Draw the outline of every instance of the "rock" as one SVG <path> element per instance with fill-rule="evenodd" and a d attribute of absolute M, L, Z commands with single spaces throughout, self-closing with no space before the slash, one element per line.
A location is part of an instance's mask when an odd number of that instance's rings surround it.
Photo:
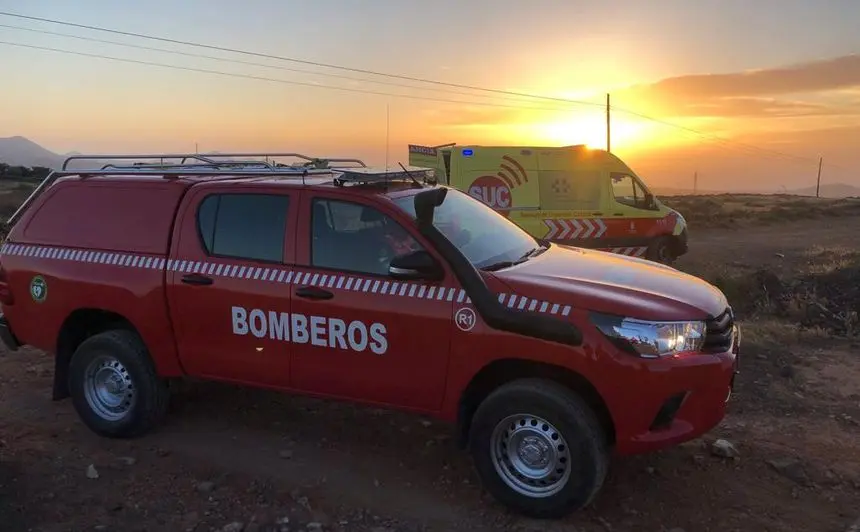
<path fill-rule="evenodd" d="M 724 439 L 717 439 L 711 446 L 711 453 L 716 456 L 735 459 L 739 458 L 740 454 L 732 443 Z"/>
<path fill-rule="evenodd" d="M 118 460 L 128 466 L 131 466 L 136 464 L 136 459 L 132 457 L 119 457 Z"/>
<path fill-rule="evenodd" d="M 292 458 L 293 456 L 293 451 L 291 450 L 281 450 L 279 453 L 279 457 L 283 459 L 288 460 Z"/>
<path fill-rule="evenodd" d="M 784 257 L 786 256 L 782 253 L 775 253 L 775 257 L 782 259 L 786 258 Z"/>
<path fill-rule="evenodd" d="M 242 532 L 245 528 L 244 523 L 240 522 L 232 522 L 222 528 L 220 532 Z"/>
<path fill-rule="evenodd" d="M 785 365 L 780 368 L 779 372 L 781 377 L 788 379 L 794 378 L 795 374 L 794 368 L 790 365 Z"/>
<path fill-rule="evenodd" d="M 284 516 L 277 519 L 276 518 L 275 524 L 280 525 L 287 525 L 291 522 L 288 516 Z"/>
<path fill-rule="evenodd" d="M 196 487 L 197 491 L 203 493 L 207 493 L 211 492 L 214 488 L 214 483 L 210 481 L 205 481 L 197 484 Z"/>
<path fill-rule="evenodd" d="M 656 473 L 656 469 L 653 467 L 649 467 L 651 466 L 647 467 L 646 468 L 646 472 L 651 475 L 653 475 Z"/>
<path fill-rule="evenodd" d="M 307 529 L 311 531 L 320 531 L 323 529 L 323 525 L 321 523 L 317 522 L 311 522 L 306 525 Z"/>
<path fill-rule="evenodd" d="M 809 486 L 811 483 L 809 478 L 806 473 L 802 464 L 798 460 L 791 458 L 784 458 L 780 459 L 775 459 L 767 460 L 767 463 L 776 471 L 783 476 L 803 486 Z"/>
<path fill-rule="evenodd" d="M 430 428 L 428 427 L 432 426 L 432 422 L 431 422 L 427 420 L 422 420 L 421 423 L 425 428 Z"/>
<path fill-rule="evenodd" d="M 92 479 L 97 479 L 99 478 L 99 474 L 97 470 L 93 464 L 91 464 L 87 467 L 86 474 L 87 478 Z"/>

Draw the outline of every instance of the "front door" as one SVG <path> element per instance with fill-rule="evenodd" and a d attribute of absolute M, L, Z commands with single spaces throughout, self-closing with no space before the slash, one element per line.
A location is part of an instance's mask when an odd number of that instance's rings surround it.
<path fill-rule="evenodd" d="M 630 173 L 613 172 L 609 174 L 611 195 L 608 215 L 605 221 L 606 228 L 604 245 L 599 247 L 609 248 L 613 252 L 636 256 L 644 256 L 648 247 L 657 236 L 671 234 L 673 223 L 668 225 L 667 213 L 660 210 L 656 203 L 650 202 L 647 190 L 639 179 Z"/>
<path fill-rule="evenodd" d="M 293 337 L 293 387 L 309 392 L 428 411 L 440 409 L 444 391 L 452 328 L 452 308 L 460 292 L 450 272 L 440 282 L 398 281 L 388 276 L 388 264 L 393 256 L 423 247 L 419 236 L 385 213 L 384 208 L 333 193 L 329 194 L 308 194 L 303 198 L 300 229 L 308 236 L 300 251 L 292 297 L 293 316 L 301 316 L 305 333 L 300 341 Z"/>
<path fill-rule="evenodd" d="M 190 375 L 247 383 L 285 387 L 289 385 L 290 349 L 288 334 L 290 303 L 290 282 L 293 277 L 294 241 L 296 217 L 295 193 L 286 190 L 264 191 L 253 186 L 241 187 L 234 184 L 227 187 L 204 187 L 189 194 L 183 204 L 174 238 L 173 252 L 167 268 L 168 299 L 182 366 Z"/>

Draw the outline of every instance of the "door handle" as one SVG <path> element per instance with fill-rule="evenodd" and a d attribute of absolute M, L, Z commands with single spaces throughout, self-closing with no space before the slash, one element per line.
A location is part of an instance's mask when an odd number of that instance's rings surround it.
<path fill-rule="evenodd" d="M 317 300 L 328 300 L 333 298 L 334 294 L 331 292 L 318 287 L 310 286 L 305 286 L 297 289 L 296 291 L 296 295 L 303 298 Z"/>
<path fill-rule="evenodd" d="M 203 275 L 197 274 L 189 274 L 183 276 L 181 280 L 185 284 L 205 286 L 206 285 L 210 285 L 214 282 L 212 278 Z"/>

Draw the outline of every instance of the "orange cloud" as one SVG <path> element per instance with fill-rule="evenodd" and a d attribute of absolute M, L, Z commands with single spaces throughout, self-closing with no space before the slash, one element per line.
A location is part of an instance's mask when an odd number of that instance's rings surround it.
<path fill-rule="evenodd" d="M 666 116 L 733 117 L 750 116 L 773 117 L 860 114 L 860 98 L 850 96 L 860 89 L 860 55 L 854 54 L 845 56 L 794 65 L 743 72 L 679 76 L 665 79 L 649 85 L 637 85 L 614 94 L 618 99 Z"/>

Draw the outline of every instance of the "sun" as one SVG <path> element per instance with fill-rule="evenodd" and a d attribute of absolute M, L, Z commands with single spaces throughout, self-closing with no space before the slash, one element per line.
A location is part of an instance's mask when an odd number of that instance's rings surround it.
<path fill-rule="evenodd" d="M 546 122 L 533 123 L 531 134 L 536 142 L 557 145 L 584 144 L 591 148 L 606 149 L 606 126 L 605 117 L 585 116 L 581 117 L 559 117 Z M 651 131 L 649 125 L 641 122 L 632 121 L 621 118 L 612 118 L 611 123 L 611 149 L 633 149 L 647 147 Z"/>

